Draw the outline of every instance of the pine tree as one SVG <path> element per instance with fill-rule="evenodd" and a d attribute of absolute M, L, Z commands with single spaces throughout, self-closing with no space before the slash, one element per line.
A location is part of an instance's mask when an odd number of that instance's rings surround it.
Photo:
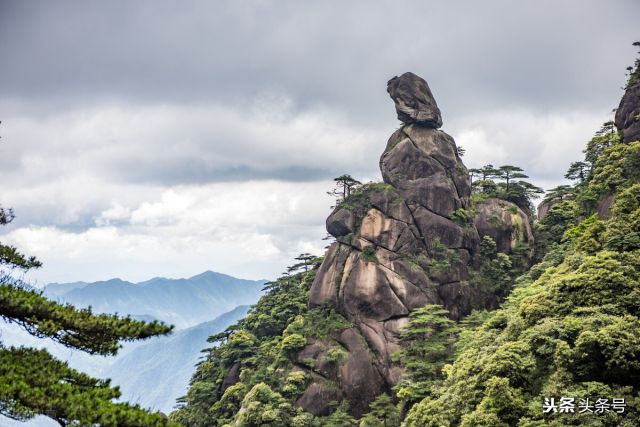
<path fill-rule="evenodd" d="M 575 190 L 572 186 L 568 185 L 560 185 L 547 191 L 543 200 L 548 203 L 553 203 L 561 201 L 566 199 L 570 199 L 575 198 Z"/>
<path fill-rule="evenodd" d="M 441 378 L 441 371 L 443 366 L 452 360 L 453 354 L 453 347 L 458 329 L 454 321 L 448 318 L 448 312 L 443 306 L 433 304 L 412 311 L 409 316 L 409 323 L 401 334 L 400 339 L 403 343 L 407 344 L 405 348 L 395 354 L 394 358 L 402 361 L 403 366 L 407 368 L 407 377 L 399 384 L 397 396 L 406 403 L 413 403 L 429 395 L 431 387 Z"/>
<path fill-rule="evenodd" d="M 369 406 L 370 410 L 369 413 L 360 420 L 359 427 L 399 427 L 401 420 L 401 415 L 397 405 L 395 405 L 392 398 L 384 393 L 378 396 Z"/>
<path fill-rule="evenodd" d="M 497 173 L 499 177 L 505 180 L 506 186 L 505 190 L 508 194 L 510 189 L 510 184 L 513 179 L 520 178 L 528 178 L 528 176 L 523 173 L 523 169 L 517 166 L 509 165 L 504 165 L 499 167 Z"/>
<path fill-rule="evenodd" d="M 588 162 L 580 161 L 576 162 L 572 162 L 564 177 L 568 179 L 577 180 L 581 183 L 585 181 L 592 166 Z"/>
<path fill-rule="evenodd" d="M 169 426 L 167 419 L 158 413 L 152 414 L 136 406 L 112 402 L 121 395 L 118 387 L 110 387 L 110 380 L 99 380 L 70 368 L 67 363 L 57 360 L 46 351 L 23 347 L 5 347 L 0 342 L 0 414 L 16 420 L 27 420 L 38 414 L 46 415 L 63 425 L 138 426 Z M 132 341 L 169 333 L 172 327 L 156 321 L 148 323 L 106 314 L 96 315 L 89 309 L 80 309 L 50 301 L 17 276 L 42 265 L 35 257 L 28 257 L 19 252 L 17 248 L 0 243 L 0 317 L 7 322 L 17 324 L 36 337 L 48 338 L 67 347 L 99 355 L 115 355 L 120 347 L 120 341 Z M 14 219 L 13 210 L 0 208 L 0 225 L 6 225 Z"/>
<path fill-rule="evenodd" d="M 319 263 L 319 257 L 313 255 L 308 253 L 303 253 L 297 256 L 299 257 L 293 258 L 298 262 L 291 266 L 287 267 L 287 274 L 295 273 L 301 271 L 307 272 L 315 265 Z"/>
<path fill-rule="evenodd" d="M 336 187 L 332 190 L 326 193 L 330 195 L 336 196 L 339 202 L 345 199 L 350 196 L 354 189 L 355 189 L 363 183 L 353 178 L 351 175 L 345 174 L 333 179 L 336 183 Z"/>
<path fill-rule="evenodd" d="M 489 164 L 479 168 L 474 168 L 469 170 L 472 180 L 474 176 L 478 176 L 482 180 L 489 180 L 494 178 L 498 175 L 498 171 L 493 165 Z"/>

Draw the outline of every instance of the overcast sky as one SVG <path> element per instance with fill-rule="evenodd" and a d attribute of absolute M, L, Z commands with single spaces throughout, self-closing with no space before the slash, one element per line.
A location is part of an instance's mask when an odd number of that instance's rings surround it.
<path fill-rule="evenodd" d="M 399 126 L 385 81 L 408 70 L 426 78 L 442 111 L 445 129 L 467 150 L 464 160 L 468 167 L 508 163 L 523 166 L 533 182 L 546 188 L 559 184 L 569 163 L 580 158 L 584 144 L 603 121 L 610 120 L 622 94 L 626 67 L 634 61 L 640 5 L 639 1 L 377 1 L 44 1 L 0 0 L 0 171 L 3 184 L 0 205 L 16 210 L 16 222 L 0 231 L 0 239 L 42 259 L 45 267 L 29 276 L 38 283 L 121 278 L 137 281 L 156 276 L 185 277 L 210 269 L 245 278 L 274 278 L 299 252 L 323 253 L 324 222 L 331 202 L 326 193 L 333 177 L 347 172 L 363 180 L 379 179 L 378 160 L 389 135 Z"/>

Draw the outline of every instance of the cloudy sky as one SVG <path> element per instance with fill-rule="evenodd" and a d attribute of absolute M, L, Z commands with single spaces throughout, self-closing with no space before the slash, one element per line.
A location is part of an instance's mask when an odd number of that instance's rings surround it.
<path fill-rule="evenodd" d="M 363 180 L 379 179 L 378 159 L 389 136 L 399 125 L 385 89 L 388 78 L 411 70 L 427 79 L 443 113 L 444 127 L 467 151 L 464 160 L 468 167 L 508 163 L 522 166 L 536 184 L 548 188 L 559 183 L 568 164 L 578 158 L 585 142 L 618 104 L 627 66 L 633 62 L 640 3 L 636 1 L 414 1 L 107 1 L 34 1 L 0 0 L 0 143 L 1 205 L 15 208 L 16 222 L 0 231 L 0 239 L 42 259 L 44 267 L 29 277 L 38 283 L 112 278 L 143 280 L 154 276 L 185 277 L 210 269 L 246 278 L 274 278 L 299 252 L 323 252 L 324 223 L 331 201 L 326 193 L 334 176 L 347 172 Z"/>

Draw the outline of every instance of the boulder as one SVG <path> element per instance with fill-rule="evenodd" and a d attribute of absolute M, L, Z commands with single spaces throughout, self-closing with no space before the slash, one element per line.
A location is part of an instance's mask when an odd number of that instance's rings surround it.
<path fill-rule="evenodd" d="M 385 320 L 393 317 L 406 316 L 409 312 L 392 288 L 387 275 L 378 263 L 365 260 L 359 252 L 352 252 L 347 261 L 342 282 L 340 286 L 340 297 L 344 310 L 348 314 L 348 318 L 354 319 L 361 316 L 377 320 Z"/>
<path fill-rule="evenodd" d="M 537 208 L 537 219 L 540 221 L 546 216 L 550 209 L 553 205 L 552 202 L 543 200 L 539 204 Z"/>
<path fill-rule="evenodd" d="M 380 166 L 384 182 L 388 183 L 399 190 L 402 195 L 409 201 L 420 205 L 440 215 L 449 216 L 457 209 L 467 207 L 470 194 L 470 185 L 467 171 L 457 154 L 455 143 L 451 137 L 440 130 L 421 127 L 416 125 L 406 125 L 392 135 L 380 160 Z"/>
<path fill-rule="evenodd" d="M 225 376 L 221 385 L 221 391 L 222 393 L 230 387 L 238 382 L 240 378 L 240 363 L 234 363 Z"/>
<path fill-rule="evenodd" d="M 495 198 L 490 198 L 476 204 L 475 208 L 477 212 L 473 220 L 475 226 L 478 232 L 481 237 L 488 236 L 494 240 L 497 246 L 497 250 L 501 252 L 509 253 L 519 244 L 528 244 L 530 248 L 533 248 L 534 239 L 529 218 L 527 214 L 515 204 L 507 201 Z"/>
<path fill-rule="evenodd" d="M 405 123 L 418 123 L 424 126 L 438 128 L 442 126 L 442 121 L 440 111 L 426 81 L 420 77 L 410 72 L 406 72 L 399 77 L 393 77 L 387 84 L 387 91 L 394 101 L 398 119 Z"/>
<path fill-rule="evenodd" d="M 309 385 L 303 394 L 296 403 L 306 411 L 316 416 L 325 416 L 329 414 L 331 410 L 331 402 L 339 401 L 343 398 L 340 390 L 335 388 L 324 382 L 314 382 L 310 385 Z"/>
<path fill-rule="evenodd" d="M 329 302 L 337 305 L 337 284 L 341 282 L 344 266 L 347 258 L 351 252 L 351 248 L 339 243 L 333 243 L 330 247 L 325 256 L 325 258 L 316 275 L 309 292 L 309 306 L 314 307 Z"/>
<path fill-rule="evenodd" d="M 345 236 L 354 232 L 355 220 L 355 215 L 350 210 L 343 208 L 336 208 L 326 220 L 326 229 L 328 233 L 337 238 L 338 237 Z"/>
<path fill-rule="evenodd" d="M 346 361 L 339 367 L 339 379 L 341 387 L 345 396 L 348 396 L 351 406 L 350 410 L 354 416 L 359 417 L 368 410 L 369 403 L 373 401 L 385 388 L 385 381 L 371 359 L 368 345 L 357 329 L 350 328 L 343 331 L 338 338 L 339 342 L 346 348 L 348 353 Z"/>
<path fill-rule="evenodd" d="M 411 242 L 416 239 L 411 231 L 408 224 L 388 217 L 378 209 L 372 208 L 367 213 L 363 219 L 360 228 L 360 237 L 374 244 L 374 245 L 383 247 L 389 250 L 399 252 L 406 248 L 412 248 Z"/>

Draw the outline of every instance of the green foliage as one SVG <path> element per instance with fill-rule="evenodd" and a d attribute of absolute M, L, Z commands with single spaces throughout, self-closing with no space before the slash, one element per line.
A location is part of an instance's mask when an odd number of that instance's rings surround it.
<path fill-rule="evenodd" d="M 285 337 L 282 341 L 281 345 L 283 350 L 288 353 L 292 353 L 297 350 L 301 349 L 306 345 L 307 341 L 305 337 L 299 334 L 292 334 Z"/>
<path fill-rule="evenodd" d="M 445 271 L 451 268 L 461 260 L 458 253 L 449 249 L 436 238 L 430 242 L 428 267 L 435 272 Z"/>
<path fill-rule="evenodd" d="M 441 378 L 441 372 L 444 365 L 452 360 L 454 344 L 458 330 L 455 323 L 448 318 L 448 311 L 439 305 L 428 305 L 410 312 L 409 323 L 400 335 L 400 339 L 405 345 L 403 349 L 394 354 L 394 359 L 401 360 L 403 365 L 407 370 L 407 375 L 396 388 L 397 396 L 406 403 L 412 403 L 428 395 L 432 386 Z"/>
<path fill-rule="evenodd" d="M 475 212 L 460 208 L 454 211 L 451 215 L 451 220 L 457 224 L 463 227 L 467 227 L 472 223 Z"/>
<path fill-rule="evenodd" d="M 313 255 L 308 253 L 304 253 L 293 259 L 299 261 L 286 269 L 288 274 L 304 271 L 306 272 L 315 266 L 320 266 L 322 258 Z"/>
<path fill-rule="evenodd" d="M 620 142 L 620 136 L 615 127 L 614 122 L 610 121 L 604 123 L 591 140 L 587 144 L 587 146 L 583 152 L 585 153 L 585 162 L 589 165 L 595 165 L 596 163 L 603 153 L 605 149 Z"/>
<path fill-rule="evenodd" d="M 269 426 L 278 427 L 290 424 L 290 421 L 295 412 L 292 405 L 285 400 L 279 393 L 275 392 L 266 384 L 261 382 L 255 385 L 245 396 L 242 402 L 241 408 L 238 413 L 236 425 L 245 427 L 254 426 Z"/>
<path fill-rule="evenodd" d="M 348 403 L 345 401 L 343 401 L 332 414 L 324 419 L 322 425 L 340 427 L 357 427 L 357 420 L 348 413 Z"/>
<path fill-rule="evenodd" d="M 400 410 L 389 395 L 383 393 L 376 398 L 369 406 L 370 410 L 364 417 L 360 419 L 359 427 L 399 427 L 401 421 Z"/>
<path fill-rule="evenodd" d="M 640 180 L 640 141 L 636 141 L 629 144 L 615 143 L 604 148 L 594 164 L 592 176 L 589 182 L 589 190 L 598 194 L 604 194 L 612 192 L 619 188 L 623 188 Z"/>
<path fill-rule="evenodd" d="M 576 195 L 576 189 L 569 185 L 559 185 L 545 192 L 545 196 L 543 202 L 551 205 L 555 205 L 556 203 L 561 202 L 568 199 L 574 199 Z"/>
<path fill-rule="evenodd" d="M 583 161 L 579 161 L 575 162 L 572 162 L 570 166 L 565 175 L 565 178 L 572 180 L 576 180 L 580 183 L 584 182 L 587 178 L 591 168 L 591 164 L 587 162 Z"/>
<path fill-rule="evenodd" d="M 479 268 L 473 271 L 471 277 L 471 283 L 487 298 L 497 297 L 499 299 L 504 297 L 513 284 L 512 263 L 508 255 L 498 252 L 495 241 L 489 236 L 484 236 L 480 245 L 480 263 Z"/>
<path fill-rule="evenodd" d="M 627 67 L 628 74 L 628 78 L 626 83 L 625 88 L 629 88 L 631 86 L 635 85 L 640 78 L 640 57 L 637 57 L 635 61 L 633 66 Z M 638 40 L 632 44 L 636 47 L 640 47 L 640 42 Z M 638 53 L 640 54 L 640 50 Z"/>
<path fill-rule="evenodd" d="M 341 315 L 337 313 L 331 304 L 325 304 L 320 306 L 310 309 L 304 314 L 303 335 L 307 337 L 311 337 L 319 339 L 326 339 L 336 332 L 352 327 L 353 325 Z"/>
<path fill-rule="evenodd" d="M 561 243 L 568 229 L 575 225 L 578 221 L 579 213 L 578 207 L 575 201 L 569 200 L 563 200 L 553 205 L 549 210 L 542 220 L 538 221 L 535 226 L 535 259 L 540 260 L 548 251 L 552 245 Z"/>
<path fill-rule="evenodd" d="M 47 415 L 62 424 L 114 426 L 136 426 L 143 427 L 168 425 L 167 420 L 158 414 L 150 414 L 139 407 L 111 401 L 120 396 L 119 389 L 110 387 L 110 381 L 94 379 L 70 368 L 67 363 L 56 360 L 47 351 L 28 348 L 0 347 L 0 413 L 21 420 L 26 420 L 38 414 Z"/>
<path fill-rule="evenodd" d="M 292 371 L 287 377 L 284 385 L 282 389 L 283 395 L 284 395 L 290 398 L 296 398 L 300 396 L 304 391 L 308 383 L 308 375 L 301 371 Z"/>
<path fill-rule="evenodd" d="M 378 261 L 375 252 L 375 246 L 371 245 L 364 247 L 361 253 L 362 253 L 362 259 L 366 261 L 367 262 L 373 263 L 377 263 Z"/>
<path fill-rule="evenodd" d="M 0 414 L 19 420 L 27 420 L 38 414 L 46 415 L 64 425 L 143 426 L 165 426 L 170 423 L 159 414 L 151 414 L 137 406 L 114 402 L 120 395 L 118 388 L 111 388 L 109 380 L 95 379 L 72 369 L 64 362 L 55 359 L 47 351 L 21 347 L 4 347 L 0 342 Z M 173 328 L 159 322 L 148 323 L 111 315 L 95 315 L 88 309 L 77 309 L 70 305 L 64 305 L 48 300 L 13 274 L 17 271 L 24 272 L 42 265 L 35 257 L 25 256 L 12 246 L 0 244 L 0 317 L 7 322 L 19 325 L 32 335 L 53 340 L 67 347 L 84 351 L 90 354 L 112 355 L 117 353 L 121 342 L 147 338 L 152 336 L 169 333 Z M 6 225 L 14 218 L 13 211 L 0 208 L 0 225 Z"/>
<path fill-rule="evenodd" d="M 640 393 L 640 318 L 640 250 L 634 247 L 618 247 L 617 251 L 607 245 L 607 230 L 620 224 L 632 223 L 630 213 L 637 210 L 637 189 L 635 185 L 618 193 L 619 204 L 614 210 L 614 217 L 606 221 L 591 219 L 567 231 L 570 246 L 550 246 L 550 250 L 541 263 L 522 276 L 503 308 L 493 313 L 487 321 L 473 332 L 465 335 L 453 365 L 445 370 L 447 377 L 442 384 L 431 389 L 433 393 L 411 408 L 405 421 L 408 426 L 437 425 L 539 425 L 544 420 L 541 405 L 544 397 L 558 396 L 595 397 L 588 389 L 608 390 L 602 397 L 628 396 L 628 411 L 623 414 L 608 413 L 604 425 L 634 425 L 640 423 L 640 415 L 632 397 Z M 587 251 L 586 244 L 579 242 L 596 240 L 601 247 Z M 558 417 L 553 420 L 559 425 L 568 425 L 573 418 Z"/>
<path fill-rule="evenodd" d="M 168 333 L 172 328 L 158 322 L 148 323 L 134 320 L 129 317 L 121 318 L 114 315 L 94 315 L 90 309 L 77 309 L 70 305 L 64 305 L 48 300 L 37 291 L 20 288 L 4 279 L 0 283 L 0 315 L 3 319 L 20 325 L 31 334 L 35 336 L 50 338 L 66 346 L 75 348 L 93 354 L 109 355 L 117 352 L 120 346 L 119 341 L 141 339 L 160 334 Z"/>
<path fill-rule="evenodd" d="M 307 344 L 318 341 L 330 347 L 323 361 L 336 365 L 342 363 L 346 355 L 334 337 L 343 330 L 352 326 L 328 304 L 312 308 L 307 307 L 307 294 L 318 268 L 319 264 L 315 259 L 310 270 L 298 269 L 297 273 L 285 275 L 266 285 L 266 292 L 245 318 L 222 333 L 211 337 L 209 341 L 217 345 L 207 350 L 205 358 L 197 367 L 186 396 L 181 399 L 181 406 L 170 415 L 172 420 L 188 427 L 204 427 L 229 425 L 252 426 L 262 425 L 285 426 L 313 426 L 326 425 L 325 420 L 304 412 L 294 404 L 312 380 L 317 380 L 315 368 L 319 361 L 313 358 L 298 362 L 297 355 Z M 338 407 L 338 415 L 334 414 L 337 419 L 342 416 Z M 344 415 L 347 407 L 343 405 Z"/>
<path fill-rule="evenodd" d="M 337 197 L 337 204 L 343 201 L 350 196 L 355 189 L 356 189 L 363 184 L 350 175 L 346 174 L 333 179 L 337 186 L 326 194 L 328 194 Z"/>
<path fill-rule="evenodd" d="M 585 161 L 572 163 L 566 177 L 579 181 L 577 185 L 557 187 L 545 199 L 552 207 L 536 227 L 536 256 L 539 262 L 516 280 L 516 285 L 504 305 L 480 324 L 472 318 L 456 345 L 457 353 L 455 361 L 441 370 L 447 377 L 431 388 L 431 393 L 412 407 L 404 420 L 407 426 L 511 426 L 528 427 L 548 425 L 627 426 L 640 425 L 640 246 L 640 142 L 621 143 L 612 122 L 607 122 L 585 148 Z M 586 398 L 626 398 L 627 407 L 624 413 L 609 412 L 604 414 L 543 414 L 542 405 L 544 397 L 562 397 Z M 614 199 L 610 218 L 599 218 L 595 213 L 597 205 L 605 194 Z M 500 276 L 501 268 L 492 269 L 481 256 L 485 277 Z M 483 241 L 483 252 L 491 252 L 490 245 Z"/>
<path fill-rule="evenodd" d="M 612 219 L 606 223 L 606 227 L 602 237 L 603 244 L 608 249 L 619 251 L 630 251 L 636 249 L 640 249 L 640 184 L 635 184 L 618 194 L 612 207 L 614 215 Z"/>
<path fill-rule="evenodd" d="M 333 347 L 327 352 L 326 359 L 326 360 L 332 363 L 338 363 L 346 359 L 347 354 L 345 351 L 338 347 Z"/>
<path fill-rule="evenodd" d="M 472 192 L 475 194 L 481 193 L 489 197 L 494 197 L 513 202 L 524 210 L 528 212 L 532 211 L 532 199 L 538 198 L 545 191 L 520 178 L 528 178 L 521 167 L 510 165 L 505 165 L 495 168 L 491 165 L 486 165 L 479 169 L 471 169 L 470 172 L 472 179 Z M 479 178 L 474 181 L 473 179 L 474 175 Z"/>
<path fill-rule="evenodd" d="M 371 202 L 371 195 L 380 192 L 386 193 L 388 200 L 394 200 L 398 202 L 403 201 L 397 190 L 389 184 L 377 182 L 371 182 L 358 187 L 338 203 L 337 207 L 346 209 L 352 211 L 356 216 L 358 223 L 373 206 Z"/>

